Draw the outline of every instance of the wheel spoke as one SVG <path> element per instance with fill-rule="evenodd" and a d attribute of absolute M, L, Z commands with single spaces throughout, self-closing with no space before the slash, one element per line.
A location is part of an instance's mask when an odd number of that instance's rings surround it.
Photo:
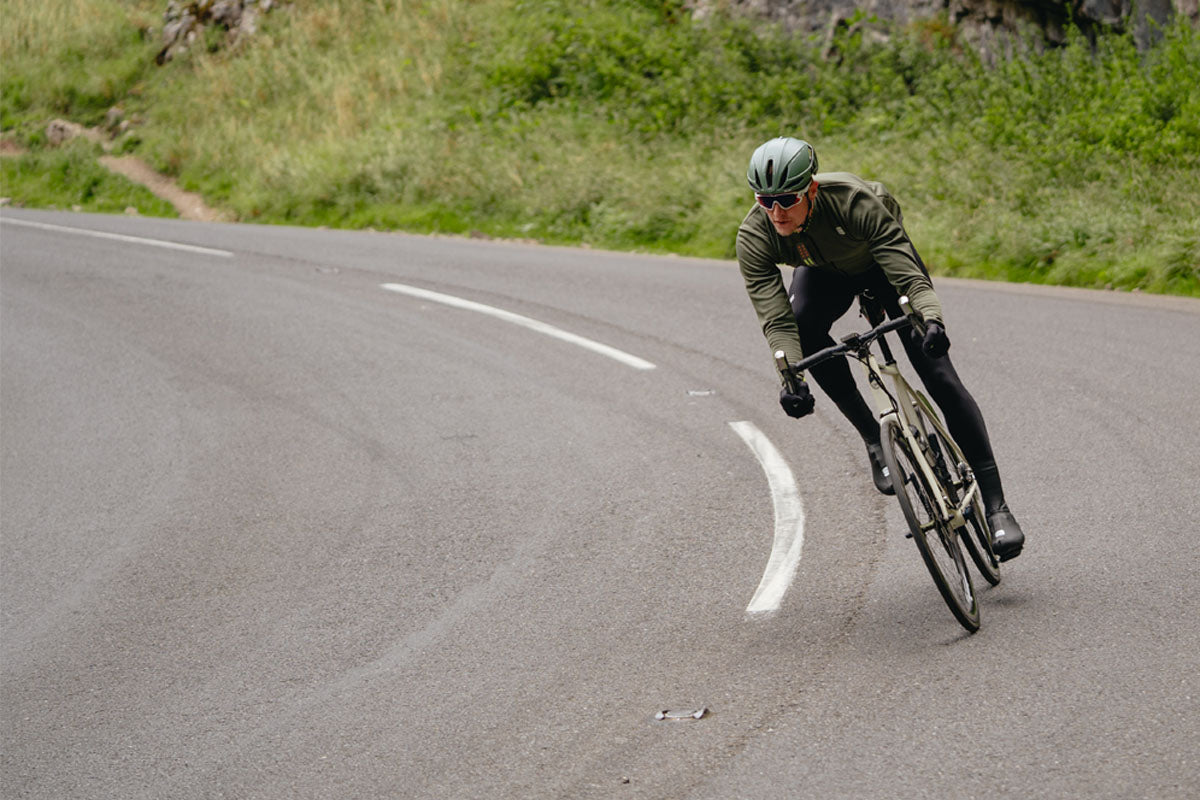
<path fill-rule="evenodd" d="M 942 490 L 930 485 L 920 467 L 921 459 L 917 458 L 898 425 L 890 424 L 886 426 L 884 454 L 898 489 L 897 498 L 930 574 L 948 606 L 962 625 L 970 631 L 977 630 L 979 623 L 977 599 L 961 552 L 958 533 L 941 517 L 935 493 Z M 945 479 L 940 470 L 934 470 L 940 481 Z"/>

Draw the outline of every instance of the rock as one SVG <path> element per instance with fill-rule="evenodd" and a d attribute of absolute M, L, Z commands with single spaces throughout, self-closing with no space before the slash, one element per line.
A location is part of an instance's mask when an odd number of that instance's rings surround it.
<path fill-rule="evenodd" d="M 217 0 L 211 4 L 210 19 L 212 24 L 220 25 L 228 29 L 236 28 L 240 23 L 243 9 L 242 3 L 237 0 Z"/>
<path fill-rule="evenodd" d="M 98 128 L 88 128 L 68 120 L 60 119 L 54 119 L 47 125 L 46 132 L 47 141 L 52 146 L 58 146 L 77 137 L 81 136 L 94 143 L 104 143 L 104 136 Z"/>
<path fill-rule="evenodd" d="M 119 106 L 114 106 L 108 110 L 105 117 L 104 128 L 111 133 L 117 132 L 124 119 L 124 112 Z"/>
<path fill-rule="evenodd" d="M 48 143 L 52 146 L 58 146 L 72 139 L 84 134 L 84 126 L 62 119 L 54 119 L 48 125 L 46 129 L 46 135 Z"/>
<path fill-rule="evenodd" d="M 169 1 L 163 16 L 163 46 L 156 57 L 156 63 L 162 65 L 186 50 L 206 27 L 219 27 L 226 31 L 227 44 L 236 44 L 244 38 L 254 34 L 257 29 L 257 16 L 266 13 L 278 5 L 272 0 L 196 0 L 192 2 Z"/>
<path fill-rule="evenodd" d="M 1063 30 L 1071 19 L 1084 29 L 1102 26 L 1133 30 L 1139 45 L 1144 46 L 1152 40 L 1154 26 L 1166 24 L 1175 14 L 1200 23 L 1200 0 L 689 0 L 688 6 L 698 20 L 726 9 L 778 23 L 789 31 L 805 35 L 831 31 L 853 19 L 858 11 L 885 22 L 904 24 L 945 14 L 964 32 L 964 38 L 988 54 L 999 39 L 1017 37 L 1031 28 L 1041 32 L 1047 42 L 1060 43 L 1064 40 Z"/>

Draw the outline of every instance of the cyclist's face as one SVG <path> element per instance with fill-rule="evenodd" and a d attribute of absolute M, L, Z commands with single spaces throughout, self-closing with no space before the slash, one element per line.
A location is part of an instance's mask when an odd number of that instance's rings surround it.
<path fill-rule="evenodd" d="M 766 212 L 777 232 L 782 236 L 789 236 L 801 227 L 806 221 L 811 211 L 812 200 L 816 192 L 817 184 L 813 181 L 804 196 L 794 206 L 784 210 L 779 204 L 775 204 Z"/>

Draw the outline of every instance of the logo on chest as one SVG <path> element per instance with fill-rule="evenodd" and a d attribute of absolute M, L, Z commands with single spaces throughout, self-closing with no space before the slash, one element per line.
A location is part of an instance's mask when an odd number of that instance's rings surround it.
<path fill-rule="evenodd" d="M 815 262 L 805 244 L 802 243 L 797 245 L 797 253 L 802 263 L 807 266 L 815 266 Z"/>

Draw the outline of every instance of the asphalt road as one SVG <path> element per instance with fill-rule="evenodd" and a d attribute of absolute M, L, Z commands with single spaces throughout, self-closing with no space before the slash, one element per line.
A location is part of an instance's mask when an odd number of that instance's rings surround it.
<path fill-rule="evenodd" d="M 892 499 L 874 493 L 857 436 L 823 396 L 814 417 L 792 422 L 778 410 L 770 357 L 733 264 L 455 239 L 176 222 L 5 209 L 0 227 L 1 792 L 5 798 L 1062 798 L 1191 798 L 1200 795 L 1200 378 L 1200 301 L 939 280 L 957 367 L 983 408 L 1028 546 L 997 588 L 982 590 L 982 631 L 967 636 L 939 600 Z M 775 614 L 746 613 L 773 546 L 775 511 L 765 469 L 729 423 L 749 421 L 784 455 L 804 507 L 801 561 Z M 645 370 L 507 319 L 381 288 L 387 282 L 442 293 L 526 317 L 654 363 Z M 656 712 L 703 709 L 704 718 L 657 721 Z M 102 238 L 21 221 L 139 238 Z"/>

